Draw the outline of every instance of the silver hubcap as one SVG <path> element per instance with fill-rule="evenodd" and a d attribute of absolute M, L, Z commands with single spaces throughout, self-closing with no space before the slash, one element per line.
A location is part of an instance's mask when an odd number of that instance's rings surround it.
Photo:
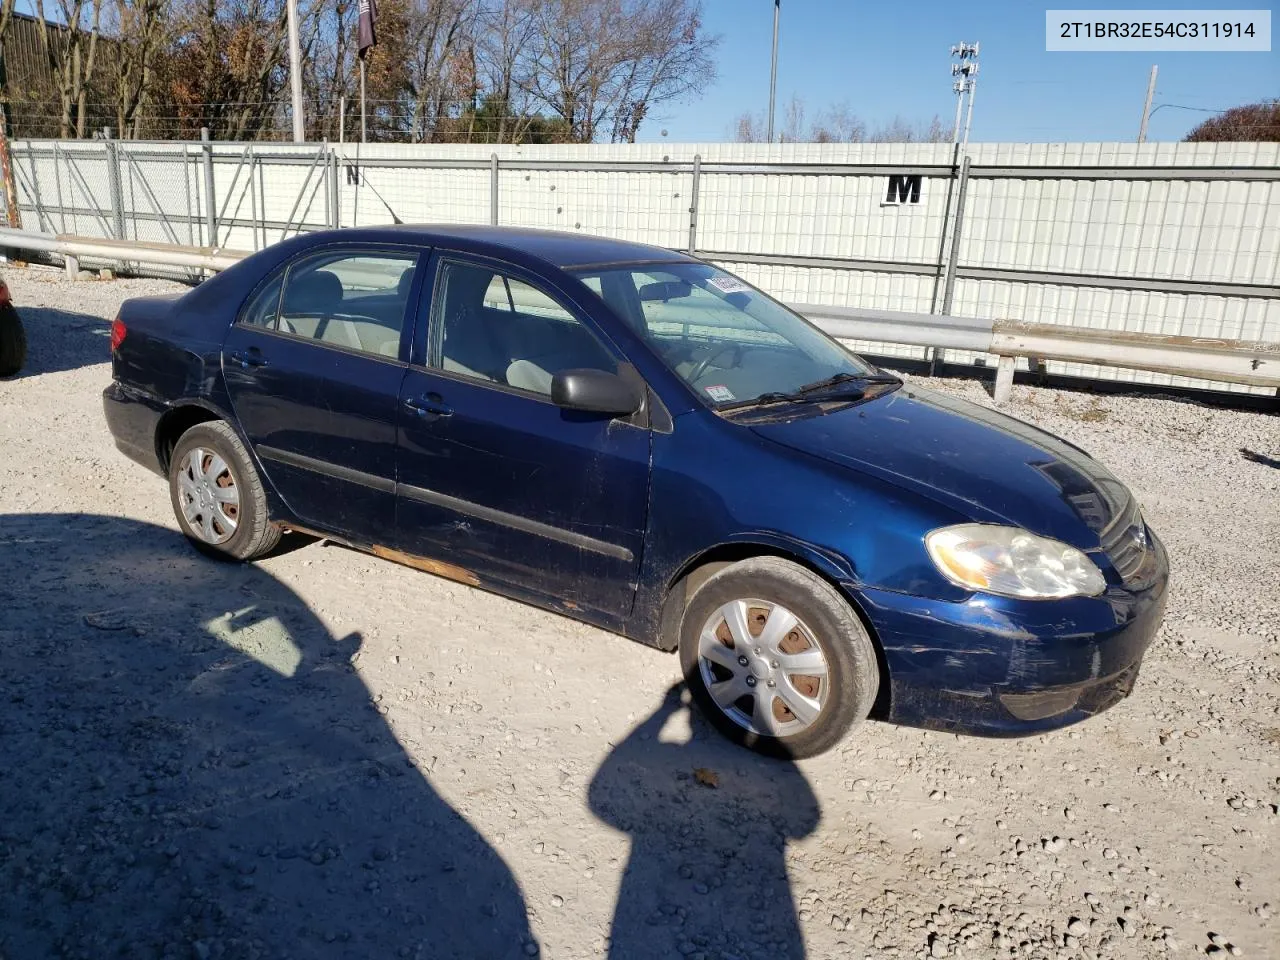
<path fill-rule="evenodd" d="M 214 451 L 196 447 L 188 453 L 178 475 L 179 495 L 182 513 L 191 532 L 205 542 L 216 545 L 226 542 L 235 532 L 238 522 L 240 501 L 236 482 L 226 462 Z"/>
<path fill-rule="evenodd" d="M 699 667 L 702 681 L 720 710 L 738 725 L 755 734 L 784 738 L 801 732 L 817 720 L 827 699 L 829 665 L 812 631 L 795 614 L 780 605 L 754 599 L 738 599 L 722 605 L 706 620 L 699 638 Z"/>

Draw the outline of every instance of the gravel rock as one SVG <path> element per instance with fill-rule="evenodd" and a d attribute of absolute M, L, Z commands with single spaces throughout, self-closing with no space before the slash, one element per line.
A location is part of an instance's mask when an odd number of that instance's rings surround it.
<path fill-rule="evenodd" d="M 1004 412 L 1044 427 L 1091 452 L 1134 490 L 1175 567 L 1163 624 L 1129 699 L 1075 728 L 1020 740 L 982 740 L 866 722 L 830 754 L 798 764 L 762 760 L 728 745 L 666 694 L 680 674 L 675 658 L 581 624 L 349 550 L 308 543 L 253 565 L 214 565 L 191 552 L 176 531 L 164 482 L 116 452 L 101 420 L 109 322 L 122 298 L 183 289 L 155 279 L 71 284 L 58 270 L 6 268 L 5 278 L 28 322 L 30 369 L 0 384 L 0 736 L 4 754 L 0 820 L 0 948 L 6 957 L 238 959 L 290 956 L 623 956 L 640 958 L 971 957 L 1152 960 L 1198 949 L 1263 957 L 1276 940 L 1271 892 L 1280 888 L 1274 754 L 1280 743 L 1280 569 L 1273 548 L 1280 538 L 1280 417 L 1153 396 L 1113 396 L 1018 385 Z M 978 382 L 909 377 L 908 385 L 991 405 Z M 715 771 L 717 789 L 699 787 L 694 769 Z"/>

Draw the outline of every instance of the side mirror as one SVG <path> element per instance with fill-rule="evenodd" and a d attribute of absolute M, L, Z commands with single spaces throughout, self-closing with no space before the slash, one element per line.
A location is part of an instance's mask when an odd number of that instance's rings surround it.
<path fill-rule="evenodd" d="M 616 374 L 594 369 L 571 369 L 554 374 L 551 385 L 551 399 L 554 404 L 564 409 L 621 416 L 629 416 L 640 409 L 645 398 L 639 385 Z"/>

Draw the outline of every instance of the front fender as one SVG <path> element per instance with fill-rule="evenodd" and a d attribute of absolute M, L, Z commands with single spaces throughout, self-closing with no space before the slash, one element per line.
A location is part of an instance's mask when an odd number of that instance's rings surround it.
<path fill-rule="evenodd" d="M 925 551 L 923 536 L 927 530 L 964 520 L 954 509 L 819 458 L 780 447 L 708 412 L 696 411 L 676 418 L 671 435 L 655 434 L 649 522 L 629 636 L 663 647 L 672 646 L 669 595 L 682 576 L 705 559 L 769 553 L 790 557 L 855 593 L 867 587 L 950 600 L 966 596 L 940 576 Z"/>

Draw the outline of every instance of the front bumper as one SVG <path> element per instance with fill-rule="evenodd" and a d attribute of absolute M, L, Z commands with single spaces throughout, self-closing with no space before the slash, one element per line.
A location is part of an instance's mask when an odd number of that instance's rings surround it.
<path fill-rule="evenodd" d="M 881 641 L 890 680 L 888 698 L 877 705 L 877 715 L 894 723 L 985 736 L 1022 736 L 1074 724 L 1111 707 L 1131 693 L 1144 654 L 1162 621 L 1169 575 L 1167 555 L 1161 542 L 1152 536 L 1150 555 L 1139 588 L 1112 586 L 1101 597 L 1031 602 L 976 594 L 961 604 L 863 588 L 855 593 Z"/>

